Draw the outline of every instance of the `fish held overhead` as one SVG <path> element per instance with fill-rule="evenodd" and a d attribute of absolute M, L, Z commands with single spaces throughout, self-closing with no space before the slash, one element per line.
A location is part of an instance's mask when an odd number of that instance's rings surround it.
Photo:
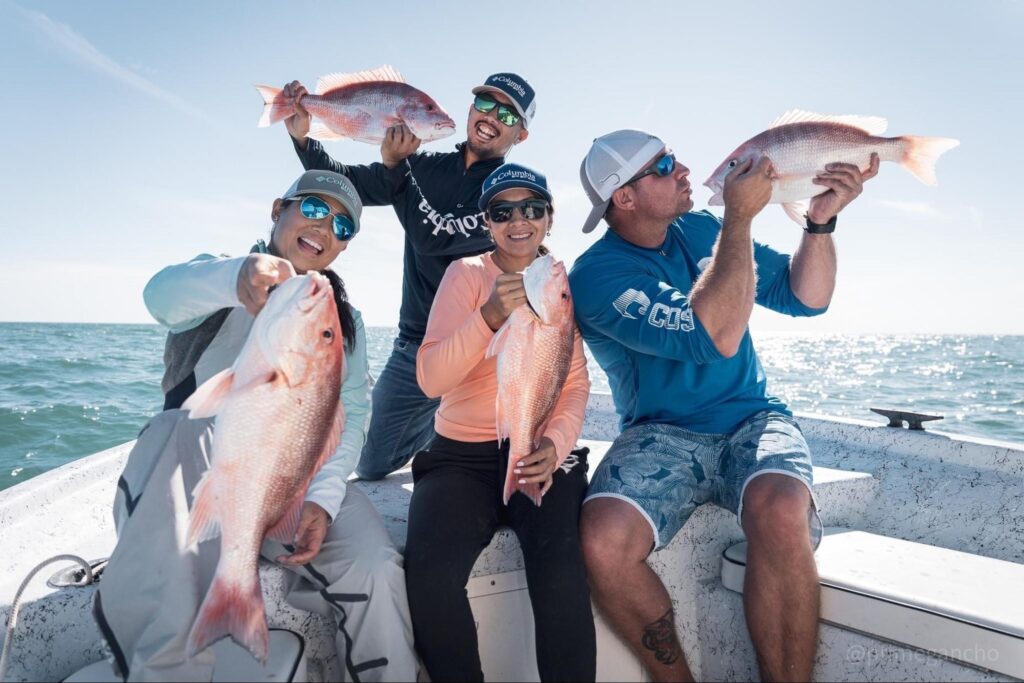
<path fill-rule="evenodd" d="M 510 441 L 508 464 L 503 492 L 505 505 L 516 491 L 524 493 L 539 507 L 542 496 L 539 483 L 519 484 L 513 471 L 517 462 L 536 450 L 567 379 L 572 359 L 575 329 L 571 294 L 564 264 L 549 254 L 536 259 L 524 272 L 524 285 L 529 303 L 517 308 L 495 335 L 486 353 L 487 357 L 497 356 L 498 391 L 496 401 L 497 439 Z"/>
<path fill-rule="evenodd" d="M 244 346 L 233 366 L 210 378 L 182 405 L 192 419 L 216 415 L 211 465 L 194 490 L 188 537 L 189 546 L 220 536 L 221 553 L 215 574 L 189 634 L 189 654 L 197 653 L 227 634 L 265 664 L 267 656 L 268 630 L 258 570 L 260 550 L 265 537 L 292 544 L 298 526 L 306 492 L 314 475 L 337 448 L 345 418 L 339 392 L 344 370 L 343 339 L 332 288 L 327 278 L 316 272 L 286 280 L 275 289 L 254 322 Z"/>
<path fill-rule="evenodd" d="M 382 66 L 376 69 L 354 73 L 337 73 L 324 76 L 319 79 L 314 93 L 307 94 L 301 100 L 301 104 L 313 117 L 308 137 L 322 141 L 346 138 L 373 144 L 382 142 L 388 128 L 403 123 L 422 141 L 427 142 L 447 137 L 455 132 L 455 122 L 442 107 L 427 94 L 407 84 L 401 74 L 391 66 Z M 256 85 L 264 100 L 264 108 L 258 126 L 266 127 L 295 115 L 294 106 L 283 97 L 282 89 L 263 85 Z"/>
<path fill-rule="evenodd" d="M 782 204 L 785 212 L 802 227 L 810 198 L 827 191 L 826 187 L 814 183 L 813 179 L 825 170 L 826 164 L 843 162 L 856 165 L 863 171 L 870 167 L 871 153 L 877 153 L 881 161 L 890 161 L 900 164 L 926 185 L 936 185 L 935 167 L 938 156 L 959 145 L 959 141 L 951 138 L 909 136 L 881 137 L 889 123 L 882 117 L 848 115 L 825 115 L 791 109 L 772 123 L 768 129 L 743 143 L 722 162 L 704 183 L 714 194 L 709 201 L 710 205 L 723 205 L 722 193 L 726 176 L 738 165 L 749 159 L 756 160 L 765 155 L 771 160 L 776 173 L 770 203 Z"/>

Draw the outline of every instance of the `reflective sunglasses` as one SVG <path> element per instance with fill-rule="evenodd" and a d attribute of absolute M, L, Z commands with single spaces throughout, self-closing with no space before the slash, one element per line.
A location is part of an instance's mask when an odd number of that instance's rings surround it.
<path fill-rule="evenodd" d="M 304 217 L 314 220 L 321 220 L 329 216 L 333 216 L 332 225 L 333 233 L 338 240 L 345 242 L 353 238 L 357 231 L 354 221 L 349 216 L 339 213 L 332 213 L 330 206 L 323 200 L 315 196 L 305 196 L 301 201 L 299 208 Z M 298 198 L 285 200 L 288 202 L 299 201 Z"/>
<path fill-rule="evenodd" d="M 669 175 L 675 168 L 676 160 L 674 154 L 670 153 L 666 153 L 653 164 L 639 173 L 627 182 L 626 185 L 634 183 L 648 175 L 656 174 L 657 176 L 662 177 Z"/>
<path fill-rule="evenodd" d="M 512 106 L 503 104 L 491 98 L 484 95 L 477 95 L 474 100 L 473 107 L 480 112 L 486 114 L 497 108 L 497 117 L 499 121 L 508 127 L 512 127 L 521 120 L 521 116 L 516 112 Z"/>
<path fill-rule="evenodd" d="M 538 220 L 545 216 L 550 206 L 546 200 L 533 198 L 515 202 L 495 202 L 487 206 L 487 215 L 491 222 L 502 223 L 510 221 L 513 216 L 514 210 L 518 209 L 522 217 L 527 220 Z"/>

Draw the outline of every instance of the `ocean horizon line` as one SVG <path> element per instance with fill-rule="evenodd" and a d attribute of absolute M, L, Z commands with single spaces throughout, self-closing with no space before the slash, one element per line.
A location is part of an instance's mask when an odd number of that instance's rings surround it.
<path fill-rule="evenodd" d="M 754 327 L 753 331 L 757 335 L 812 337 L 839 336 L 945 336 L 984 337 L 1024 337 L 1024 330 L 1014 332 L 982 331 L 984 332 L 945 331 L 824 331 L 761 329 Z M 136 327 L 140 326 L 161 327 L 157 322 L 129 322 L 75 321 L 21 320 L 0 320 L 0 325 L 79 325 Z M 397 321 L 390 325 L 365 325 L 369 329 L 398 329 Z"/>

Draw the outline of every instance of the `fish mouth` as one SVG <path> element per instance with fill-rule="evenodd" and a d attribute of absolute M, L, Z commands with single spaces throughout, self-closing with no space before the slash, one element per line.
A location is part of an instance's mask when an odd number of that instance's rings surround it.
<path fill-rule="evenodd" d="M 307 274 L 308 282 L 306 294 L 298 301 L 298 308 L 304 313 L 308 313 L 328 297 L 326 296 L 333 291 L 328 279 L 319 273 L 314 271 Z"/>
<path fill-rule="evenodd" d="M 450 129 L 454 130 L 455 126 L 454 121 L 442 121 L 434 124 L 435 130 L 446 130 Z"/>

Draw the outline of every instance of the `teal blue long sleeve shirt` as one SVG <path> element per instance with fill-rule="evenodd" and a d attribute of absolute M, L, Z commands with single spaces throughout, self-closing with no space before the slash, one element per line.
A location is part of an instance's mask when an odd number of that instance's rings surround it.
<path fill-rule="evenodd" d="M 569 276 L 577 320 L 583 339 L 608 377 L 622 429 L 649 422 L 667 423 L 702 433 L 728 434 L 747 418 L 766 408 L 790 414 L 784 402 L 766 393 L 766 378 L 747 329 L 735 356 L 723 358 L 688 301 L 693 285 L 709 263 L 722 221 L 706 211 L 688 213 L 670 225 L 663 246 L 651 250 L 629 243 L 610 229 L 576 261 Z M 755 242 L 754 250 L 757 272 L 756 304 L 790 316 L 811 316 L 823 313 L 827 308 L 808 308 L 794 295 L 790 283 L 790 257 Z"/>

